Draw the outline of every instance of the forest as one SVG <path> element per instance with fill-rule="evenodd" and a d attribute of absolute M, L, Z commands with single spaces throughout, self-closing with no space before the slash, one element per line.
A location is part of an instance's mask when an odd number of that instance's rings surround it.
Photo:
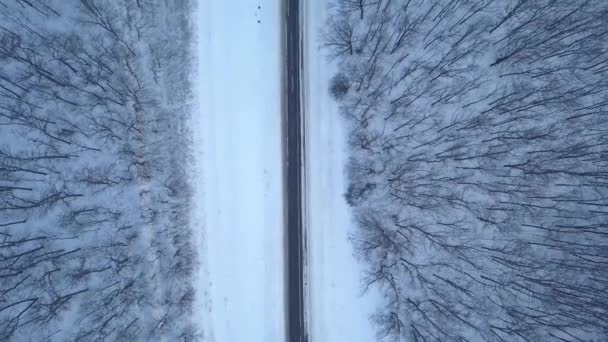
<path fill-rule="evenodd" d="M 329 88 L 349 128 L 346 200 L 354 210 L 356 228 L 351 237 L 356 256 L 365 267 L 362 287 L 378 289 L 384 299 L 372 319 L 382 341 L 604 341 L 608 333 L 608 25 L 608 2 L 601 0 L 437 0 L 337 0 L 321 37 L 324 51 L 337 68 Z"/>
<path fill-rule="evenodd" d="M 191 115 L 192 98 L 189 73 L 192 65 L 189 45 L 191 41 L 190 1 L 107 0 L 0 0 L 0 341 L 148 341 L 157 339 L 187 341 L 196 339 L 200 332 L 191 315 L 194 292 L 191 279 L 196 264 L 189 223 L 191 192 L 186 177 L 190 167 L 190 136 L 187 123 Z"/>

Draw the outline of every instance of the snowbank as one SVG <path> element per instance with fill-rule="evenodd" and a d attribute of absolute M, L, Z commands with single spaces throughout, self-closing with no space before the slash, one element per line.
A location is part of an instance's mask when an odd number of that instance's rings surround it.
<path fill-rule="evenodd" d="M 234 341 L 285 341 L 284 307 L 284 267 L 281 136 L 281 114 L 280 2 L 275 0 L 244 2 L 218 1 L 202 1 L 199 10 L 199 76 L 200 111 L 195 126 L 195 145 L 198 167 L 202 174 L 197 191 L 199 206 L 196 214 L 200 230 L 202 270 L 199 276 L 199 318 L 205 326 L 205 341 L 229 342 Z"/>
<path fill-rule="evenodd" d="M 373 292 L 363 296 L 360 284 L 361 267 L 356 263 L 348 236 L 354 225 L 351 221 L 351 213 L 343 198 L 346 182 L 344 167 L 347 157 L 347 152 L 345 142 L 346 126 L 338 112 L 337 104 L 331 99 L 327 90 L 330 77 L 334 74 L 335 68 L 328 63 L 319 47 L 319 36 L 327 15 L 328 0 L 313 0 L 304 2 L 305 20 L 305 40 L 304 45 L 305 55 L 304 78 L 307 143 L 306 169 L 308 252 L 308 327 L 311 341 L 319 342 L 352 341 L 366 342 L 375 340 L 374 331 L 368 318 L 373 312 L 377 298 Z"/>

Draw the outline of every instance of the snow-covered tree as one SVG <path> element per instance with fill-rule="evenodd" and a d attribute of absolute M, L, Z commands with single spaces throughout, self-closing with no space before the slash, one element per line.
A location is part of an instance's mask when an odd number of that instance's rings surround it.
<path fill-rule="evenodd" d="M 608 3 L 599 0 L 493 1 L 489 0 L 385 1 L 366 7 L 363 16 L 352 15 L 352 2 L 339 2 L 323 36 L 327 54 L 336 60 L 340 77 L 349 80 L 349 90 L 337 98 L 350 128 L 350 161 L 347 167 L 350 183 L 345 196 L 354 209 L 358 228 L 353 240 L 358 255 L 367 268 L 363 284 L 379 288 L 386 298 L 374 318 L 381 338 L 398 341 L 598 341 L 608 334 L 608 239 L 607 216 L 608 54 L 606 22 Z"/>
<path fill-rule="evenodd" d="M 189 167 L 188 132 L 190 93 L 187 74 L 190 66 L 188 2 L 173 5 L 158 1 L 18 1 L 2 0 L 0 8 L 0 341 L 148 341 L 152 339 L 195 340 L 200 332 L 189 314 L 193 295 L 191 281 L 194 259 L 189 222 L 190 190 L 184 179 Z"/>

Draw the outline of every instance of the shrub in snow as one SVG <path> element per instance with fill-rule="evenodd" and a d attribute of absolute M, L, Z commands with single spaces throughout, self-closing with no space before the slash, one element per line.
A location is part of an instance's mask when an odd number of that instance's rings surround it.
<path fill-rule="evenodd" d="M 348 77 L 343 73 L 339 73 L 331 78 L 330 82 L 329 91 L 333 98 L 337 100 L 341 100 L 348 92 L 350 88 L 350 83 Z"/>

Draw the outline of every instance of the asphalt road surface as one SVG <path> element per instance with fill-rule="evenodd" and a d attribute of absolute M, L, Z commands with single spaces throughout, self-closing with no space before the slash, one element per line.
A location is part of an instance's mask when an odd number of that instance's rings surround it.
<path fill-rule="evenodd" d="M 303 179 L 302 175 L 303 161 L 304 132 L 300 101 L 301 43 L 300 12 L 300 0 L 284 0 L 285 50 L 285 119 L 286 160 L 287 170 L 286 174 L 287 216 L 287 280 L 288 332 L 289 342 L 307 342 L 307 335 L 304 317 L 305 313 L 304 302 L 304 260 L 303 197 Z"/>

